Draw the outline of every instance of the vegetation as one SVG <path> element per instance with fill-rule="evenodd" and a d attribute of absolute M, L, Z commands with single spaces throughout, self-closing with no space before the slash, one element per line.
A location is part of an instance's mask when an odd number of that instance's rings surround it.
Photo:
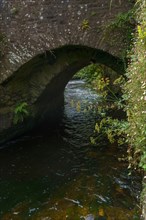
<path fill-rule="evenodd" d="M 81 26 L 83 31 L 84 30 L 85 30 L 89 28 L 89 21 L 86 19 L 85 18 L 82 22 Z"/>
<path fill-rule="evenodd" d="M 128 154 L 129 152 L 129 164 L 134 166 L 138 165 L 146 171 L 146 15 L 146 0 L 137 0 L 137 4 L 138 8 L 136 22 L 137 20 L 137 31 L 132 50 L 129 56 L 129 62 L 130 60 L 129 66 L 127 70 L 127 76 L 128 80 L 124 87 L 124 98 L 127 104 L 125 109 L 127 113 L 129 128 L 126 130 L 127 138 L 129 145 Z M 146 193 L 146 185 L 144 182 L 143 186 L 143 190 L 141 198 L 144 203 L 145 207 Z"/>
<path fill-rule="evenodd" d="M 120 48 L 121 54 L 121 58 L 125 59 L 127 55 L 127 50 L 131 49 L 131 44 L 133 37 L 133 32 L 135 28 L 135 7 L 127 12 L 120 13 L 116 15 L 114 20 L 110 21 L 104 28 L 103 26 L 104 34 L 101 42 L 109 40 L 109 45 L 117 48 L 118 50 L 119 45 L 119 41 L 121 38 L 121 42 L 123 46 L 124 47 Z"/>
<path fill-rule="evenodd" d="M 146 170 L 146 102 L 146 64 L 146 16 L 145 18 L 146 10 L 146 1 L 140 0 L 136 2 L 138 3 L 139 9 L 137 12 L 137 25 L 138 23 L 137 29 L 136 38 L 134 42 L 134 47 L 129 55 L 130 63 L 127 72 L 127 76 L 128 80 L 124 87 L 124 97 L 127 102 L 126 108 L 129 125 L 129 129 L 127 131 L 127 136 L 129 143 L 132 148 L 130 148 L 131 155 L 130 159 L 130 163 L 137 164 L 139 163 L 140 167 Z"/>
<path fill-rule="evenodd" d="M 128 155 L 127 158 L 129 161 L 129 168 L 141 168 L 146 171 L 146 16 L 146 0 L 137 0 L 137 7 L 136 16 L 137 30 L 135 34 L 134 33 L 132 48 L 128 54 L 128 58 L 129 62 L 128 67 L 126 73 L 126 80 L 120 77 L 114 80 L 112 78 L 112 84 L 110 78 L 106 75 L 103 66 L 91 65 L 85 70 L 84 68 L 79 74 L 82 78 L 84 74 L 86 80 L 94 86 L 98 92 L 102 95 L 104 102 L 99 107 L 99 112 L 101 115 L 100 122 L 97 122 L 95 126 L 94 135 L 91 139 L 91 144 L 96 144 L 96 142 L 101 136 L 108 139 L 112 143 L 116 141 L 118 144 L 127 145 L 127 151 Z M 131 19 L 131 12 L 128 12 L 128 14 L 122 15 L 120 14 L 115 21 L 115 22 L 110 25 L 110 28 L 122 28 L 126 21 Z M 122 119 L 113 117 L 113 114 L 109 115 L 111 109 L 121 110 L 126 113 L 126 117 Z M 117 82 L 120 89 L 118 92 L 113 90 L 111 85 L 117 84 Z M 143 194 L 146 194 L 146 187 L 144 184 Z M 123 95 L 121 95 L 123 91 Z"/>
<path fill-rule="evenodd" d="M 118 15 L 115 17 L 114 21 L 113 21 L 109 24 L 108 24 L 107 28 L 113 29 L 116 28 L 125 28 L 125 24 L 127 26 L 128 24 L 132 24 L 135 23 L 135 19 L 134 17 L 135 11 L 132 9 L 128 11 L 128 12 L 116 14 Z"/>
<path fill-rule="evenodd" d="M 145 17 L 146 11 L 146 1 L 138 0 L 137 3 L 138 8 L 136 12 L 137 16 L 136 20 L 137 24 L 137 30 L 135 39 L 133 39 L 133 49 L 128 53 L 129 65 L 126 75 L 127 81 L 122 77 L 116 78 L 115 74 L 113 78 L 113 73 L 108 69 L 101 65 L 92 64 L 78 73 L 78 77 L 84 78 L 88 82 L 100 93 L 103 98 L 104 102 L 102 102 L 102 109 L 100 105 L 99 107 L 102 117 L 101 122 L 95 125 L 95 134 L 100 133 L 107 136 L 110 142 L 114 142 L 119 137 L 118 142 L 122 144 L 127 142 L 128 146 L 128 158 L 130 163 L 129 168 L 139 166 L 146 170 L 146 103 L 145 105 L 146 97 L 146 80 L 145 82 L 146 64 L 145 60 L 146 58 L 146 21 Z M 116 20 L 109 26 L 113 28 L 117 27 L 119 28 L 123 28 L 126 22 L 130 22 L 131 19 L 133 19 L 133 11 L 129 11 L 128 13 L 118 15 Z M 111 109 L 115 109 L 125 111 L 127 115 L 124 120 L 113 118 L 110 114 L 110 118 L 108 115 Z M 95 143 L 96 135 L 91 138 L 92 143 Z"/>
<path fill-rule="evenodd" d="M 14 116 L 13 120 L 14 124 L 17 124 L 24 121 L 25 118 L 29 116 L 28 105 L 26 102 L 23 102 L 19 104 L 15 107 L 14 112 Z"/>
<path fill-rule="evenodd" d="M 126 118 L 122 119 L 122 120 L 117 117 L 120 115 L 114 116 L 116 115 L 112 113 L 114 112 L 118 112 L 119 108 L 122 112 L 124 106 L 123 101 L 121 96 L 122 92 L 120 87 L 125 81 L 124 77 L 120 76 L 120 77 L 112 70 L 111 69 L 104 66 L 103 65 L 91 64 L 91 65 L 81 70 L 77 75 L 77 76 L 85 79 L 89 84 L 89 85 L 97 91 L 101 98 L 101 100 L 96 107 L 92 104 L 92 110 L 96 108 L 97 110 L 98 108 L 98 113 L 100 120 L 96 123 L 93 137 L 90 138 L 91 143 L 97 145 L 100 139 L 107 138 L 110 142 L 111 143 L 118 142 L 118 144 L 125 144 L 125 129 L 128 125 Z"/>

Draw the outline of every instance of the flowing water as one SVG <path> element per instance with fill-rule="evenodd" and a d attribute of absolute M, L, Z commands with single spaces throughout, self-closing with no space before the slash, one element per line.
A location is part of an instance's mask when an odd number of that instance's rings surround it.
<path fill-rule="evenodd" d="M 23 137 L 6 145 L 0 152 L 0 220 L 64 220 L 79 220 L 90 214 L 95 215 L 100 214 L 106 216 L 106 220 L 125 220 L 140 219 L 139 208 L 139 197 L 141 185 L 141 177 L 136 173 L 130 176 L 128 175 L 127 162 L 118 160 L 126 155 L 126 150 L 116 146 L 109 145 L 103 141 L 98 147 L 91 145 L 89 140 L 92 135 L 94 129 L 95 123 L 98 118 L 93 110 L 90 110 L 91 103 L 98 102 L 98 96 L 90 89 L 85 87 L 84 81 L 72 81 L 66 86 L 64 113 L 61 123 L 51 132 L 47 130 L 42 134 Z"/>

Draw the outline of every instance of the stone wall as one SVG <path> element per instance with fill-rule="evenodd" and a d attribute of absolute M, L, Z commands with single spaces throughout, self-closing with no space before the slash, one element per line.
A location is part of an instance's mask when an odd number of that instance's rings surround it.
<path fill-rule="evenodd" d="M 56 0 L 0 0 L 0 33 L 3 37 L 3 44 L 0 43 L 1 56 L 0 71 L 0 82 L 2 82 L 21 66 L 36 55 L 49 50 L 51 51 L 55 48 L 66 45 L 83 45 L 103 50 L 117 56 L 119 55 L 125 46 L 122 34 L 120 33 L 113 33 L 107 38 L 105 38 L 105 31 L 108 24 L 115 19 L 116 15 L 119 13 L 128 11 L 133 5 L 132 1 L 122 0 Z M 115 41 L 113 40 L 115 36 Z"/>
<path fill-rule="evenodd" d="M 99 50 L 83 46 L 65 46 L 60 48 L 53 51 L 53 54 L 49 51 L 36 56 L 17 70 L 7 81 L 3 82 L 0 86 L 0 144 L 9 139 L 41 123 L 48 118 L 49 122 L 58 115 L 58 110 L 61 104 L 65 86 L 75 73 L 92 62 L 102 63 L 103 64 L 110 67 L 115 70 L 120 74 L 122 74 L 124 70 L 124 66 L 122 60 L 111 55 L 106 52 Z M 23 103 L 27 103 L 29 110 L 29 117 L 24 122 L 26 123 L 18 123 L 17 126 L 14 123 L 15 109 Z"/>
<path fill-rule="evenodd" d="M 126 12 L 133 7 L 132 1 L 122 0 L 46 0 L 0 0 L 0 142 L 2 143 L 17 135 L 21 134 L 26 130 L 35 126 L 40 121 L 57 111 L 61 104 L 65 85 L 78 70 L 92 62 L 100 63 L 110 67 L 122 75 L 124 70 L 124 66 L 121 59 L 119 58 L 123 50 L 127 46 L 125 42 L 125 33 L 123 34 L 119 31 L 112 32 L 107 34 L 107 26 L 113 22 L 118 14 Z M 29 109 L 29 118 L 23 122 L 17 125 L 14 124 L 14 111 L 16 106 L 24 102 L 28 103 Z"/>

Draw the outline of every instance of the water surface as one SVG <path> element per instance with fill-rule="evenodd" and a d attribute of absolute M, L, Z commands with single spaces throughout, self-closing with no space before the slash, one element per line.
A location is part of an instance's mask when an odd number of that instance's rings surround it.
<path fill-rule="evenodd" d="M 93 110 L 89 110 L 91 105 L 98 102 L 98 96 L 90 89 L 85 87 L 84 81 L 71 81 L 68 85 L 65 92 L 65 99 L 64 114 L 61 122 L 51 133 L 49 129 L 43 133 L 31 136 L 26 136 L 19 139 L 8 144 L 4 148 L 0 150 L 0 219 L 3 220 L 48 220 L 66 220 L 64 219 L 75 220 L 84 219 L 83 217 L 89 214 L 96 215 L 102 209 L 108 220 L 125 220 L 140 219 L 139 214 L 139 197 L 141 184 L 141 178 L 139 174 L 128 175 L 127 162 L 119 160 L 126 155 L 126 149 L 109 145 L 103 140 L 98 147 L 91 145 L 89 139 L 93 132 L 95 123 L 99 119 Z"/>

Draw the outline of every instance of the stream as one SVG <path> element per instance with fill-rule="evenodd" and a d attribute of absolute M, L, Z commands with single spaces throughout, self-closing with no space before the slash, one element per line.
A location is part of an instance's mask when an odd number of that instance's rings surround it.
<path fill-rule="evenodd" d="M 79 80 L 69 81 L 65 91 L 65 101 L 63 117 L 59 125 L 54 128 L 53 132 L 46 130 L 39 134 L 27 135 L 20 138 L 5 145 L 0 151 L 0 220 L 64 220 L 81 220 L 91 214 L 97 216 L 99 212 L 109 220 L 140 220 L 140 214 L 139 199 L 141 188 L 141 177 L 136 171 L 133 175 L 128 175 L 128 163 L 120 158 L 126 157 L 126 149 L 118 146 L 108 144 L 103 141 L 99 146 L 92 146 L 90 143 L 90 138 L 93 134 L 95 124 L 98 119 L 96 112 L 89 107 L 98 102 L 99 98 L 97 94 L 85 85 L 84 81 Z"/>

